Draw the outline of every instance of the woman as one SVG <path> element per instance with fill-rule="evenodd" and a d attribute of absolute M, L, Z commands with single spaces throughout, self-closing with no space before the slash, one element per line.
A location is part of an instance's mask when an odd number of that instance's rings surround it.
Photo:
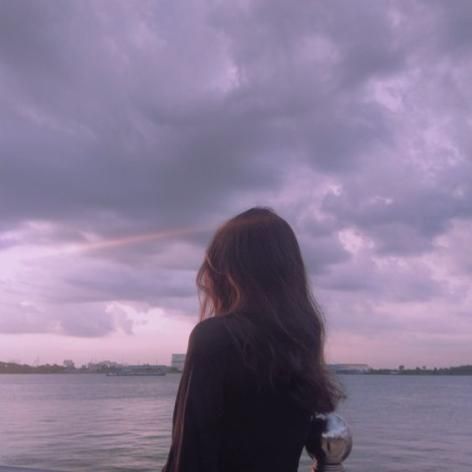
<path fill-rule="evenodd" d="M 324 328 L 320 310 L 311 294 L 298 242 L 289 224 L 271 209 L 254 207 L 232 218 L 218 229 L 208 247 L 197 277 L 201 309 L 200 320 L 190 334 L 186 359 L 176 398 L 173 415 L 172 442 L 163 472 L 296 472 L 301 454 L 308 438 L 313 436 L 314 414 L 332 412 L 343 394 L 328 374 L 323 356 Z"/>

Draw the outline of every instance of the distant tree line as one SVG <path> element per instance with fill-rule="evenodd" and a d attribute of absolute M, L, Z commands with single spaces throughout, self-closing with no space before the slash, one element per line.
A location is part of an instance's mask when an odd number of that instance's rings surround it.
<path fill-rule="evenodd" d="M 24 364 L 19 364 L 11 362 L 0 362 L 0 374 L 6 374 L 29 373 L 62 373 L 66 372 L 66 368 L 63 366 L 55 364 L 48 364 L 36 366 L 31 366 Z"/>
<path fill-rule="evenodd" d="M 89 363 L 87 366 L 75 367 L 73 363 L 65 361 L 65 365 L 51 364 L 47 364 L 35 366 L 31 366 L 26 364 L 21 364 L 13 362 L 0 362 L 0 374 L 48 374 L 73 373 L 77 374 L 84 373 L 94 373 L 101 374 L 112 373 L 120 365 L 109 361 L 105 361 L 97 363 Z M 179 370 L 173 367 L 166 366 L 169 373 L 179 372 Z"/>
<path fill-rule="evenodd" d="M 425 367 L 425 366 L 408 369 L 401 364 L 398 369 L 370 369 L 366 374 L 379 375 L 391 374 L 404 375 L 472 375 L 472 365 L 467 365 L 443 368 L 437 368 L 435 367 L 430 369 Z"/>
<path fill-rule="evenodd" d="M 48 374 L 71 373 L 105 373 L 113 371 L 113 367 L 106 365 L 100 365 L 100 364 L 88 366 L 83 366 L 79 368 L 72 366 L 53 364 L 48 364 L 33 366 L 11 362 L 0 362 L 0 374 Z"/>

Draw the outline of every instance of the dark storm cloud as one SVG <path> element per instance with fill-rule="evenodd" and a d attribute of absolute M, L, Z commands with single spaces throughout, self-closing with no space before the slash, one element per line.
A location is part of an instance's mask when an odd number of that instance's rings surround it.
<path fill-rule="evenodd" d="M 380 302 L 397 302 L 401 303 L 414 302 L 427 302 L 435 298 L 440 299 L 447 295 L 447 285 L 435 280 L 428 267 L 420 264 L 412 264 L 404 268 L 400 263 L 393 261 L 385 267 L 375 266 L 368 258 L 358 257 L 349 264 L 345 264 L 330 273 L 319 276 L 315 279 L 318 287 L 336 291 L 369 293 L 369 300 Z"/>
<path fill-rule="evenodd" d="M 118 273 L 115 267 L 105 267 L 91 276 L 87 274 L 77 274 L 64 278 L 63 282 L 70 287 L 65 291 L 66 301 L 75 296 L 76 300 L 82 301 L 87 297 L 94 301 L 121 300 L 138 300 L 152 304 L 157 304 L 164 298 L 178 298 L 193 297 L 196 293 L 193 285 L 195 273 L 191 272 L 174 270 L 170 271 L 148 267 L 148 274 L 144 268 L 140 268 L 139 273 L 131 268 L 123 268 Z M 56 301 L 64 301 L 60 294 L 55 297 Z"/>
<path fill-rule="evenodd" d="M 297 151 L 324 170 L 337 171 L 355 166 L 352 161 L 362 149 L 385 135 L 381 111 L 377 105 L 365 103 L 343 84 L 333 85 L 321 76 L 323 43 L 318 47 L 322 58 L 298 57 L 297 50 L 304 41 L 333 34 L 337 20 L 332 11 L 309 9 L 313 24 L 298 14 L 293 23 L 286 23 L 284 3 L 271 7 L 271 17 L 263 5 L 250 13 L 249 26 L 261 20 L 266 31 L 254 50 L 251 36 L 244 27 L 239 30 L 219 12 L 214 13 L 214 21 L 201 25 L 189 18 L 186 29 L 167 24 L 159 15 L 183 14 L 181 7 L 169 6 L 169 11 L 160 12 L 161 6 L 133 11 L 125 4 L 117 4 L 115 12 L 106 2 L 76 3 L 59 8 L 50 3 L 22 3 L 19 7 L 4 2 L 2 16 L 9 26 L 3 30 L 2 53 L 3 84 L 8 95 L 0 176 L 2 221 L 14 223 L 31 217 L 64 221 L 92 217 L 96 230 L 106 232 L 100 225 L 99 211 L 109 211 L 142 225 L 162 225 L 180 223 L 222 211 L 239 192 L 266 185 L 277 185 L 289 154 Z M 234 68 L 241 84 L 224 93 L 207 83 L 217 71 L 223 83 Z M 335 78 L 339 67 L 350 68 L 344 63 L 352 56 L 327 67 Z M 126 13 L 130 14 L 129 25 L 120 31 Z M 207 67 L 194 63 L 187 48 Z M 329 31 L 324 31 L 323 18 L 330 18 Z M 148 43 L 148 50 L 139 44 L 141 34 Z M 279 21 L 285 25 L 282 35 L 278 33 Z M 362 49 L 366 40 L 359 40 L 358 49 Z M 274 62 L 279 49 L 285 52 Z M 355 50 L 348 37 L 344 41 Z M 235 8 L 236 16 L 245 16 Z M 225 40 L 231 44 L 225 51 Z"/>
<path fill-rule="evenodd" d="M 472 219 L 472 169 L 470 162 L 462 161 L 453 165 L 451 169 L 446 169 L 431 175 L 399 159 L 391 165 L 379 166 L 375 169 L 366 169 L 362 179 L 345 180 L 342 192 L 330 192 L 323 198 L 322 209 L 327 213 L 335 216 L 340 226 L 354 225 L 361 229 L 375 241 L 378 253 L 404 255 L 428 252 L 432 250 L 435 238 L 448 230 L 452 221 L 456 219 Z"/>
<path fill-rule="evenodd" d="M 60 249 L 66 244 L 84 244 L 99 236 L 112 239 L 171 228 L 205 226 L 206 230 L 176 237 L 85 252 L 75 258 L 44 259 L 41 266 L 31 264 L 31 274 L 22 266 L 17 299 L 10 297 L 0 328 L 3 332 L 48 331 L 82 335 L 106 334 L 116 328 L 133 331 L 127 320 L 107 315 L 103 304 L 111 300 L 142 301 L 157 306 L 189 309 L 195 302 L 194 274 L 213 229 L 223 220 L 250 205 L 279 203 L 280 212 L 294 223 L 311 274 L 317 286 L 331 293 L 354 293 L 367 299 L 425 303 L 449 295 L 425 262 L 408 262 L 417 257 L 435 257 L 438 238 L 448 235 L 456 222 L 472 219 L 471 110 L 469 38 L 472 13 L 469 2 L 308 2 L 295 8 L 289 1 L 219 2 L 86 1 L 61 3 L 45 1 L 0 2 L 0 254 L 4 254 L 4 267 L 31 253 L 31 246 Z M 28 296 L 28 286 L 40 302 L 57 306 L 64 302 L 64 312 L 37 310 L 49 321 L 40 325 L 38 313 L 14 317 L 14 307 Z M 340 235 L 345 230 L 358 230 L 364 248 L 360 257 Z M 298 168 L 306 168 L 307 182 L 286 186 L 290 175 Z M 411 265 L 409 270 L 390 263 L 379 269 L 376 260 L 392 257 Z M 457 261 L 453 248 L 441 257 Z M 77 316 L 82 302 L 90 316 Z M 460 278 L 466 262 L 457 269 Z M 20 310 L 33 310 L 33 303 Z"/>
<path fill-rule="evenodd" d="M 332 265 L 349 260 L 351 254 L 345 250 L 339 240 L 331 235 L 328 237 L 319 238 L 305 237 L 302 240 L 302 248 L 304 260 L 308 271 L 313 274 L 324 274 Z"/>

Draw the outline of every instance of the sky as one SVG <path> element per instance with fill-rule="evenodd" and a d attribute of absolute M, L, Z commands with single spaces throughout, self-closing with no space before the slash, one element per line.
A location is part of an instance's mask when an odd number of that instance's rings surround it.
<path fill-rule="evenodd" d="M 190 331 L 198 320 L 198 301 L 194 278 L 212 233 L 223 221 L 254 205 L 270 206 L 291 224 L 300 242 L 314 295 L 322 306 L 327 328 L 326 356 L 329 362 L 364 363 L 377 367 L 445 366 L 472 363 L 472 252 L 470 246 L 472 227 L 472 1 L 342 1 L 316 2 L 213 0 L 134 1 L 108 0 L 65 2 L 34 0 L 0 2 L 0 360 L 33 363 L 73 361 L 79 364 L 102 360 L 169 364 L 172 352 L 185 352 Z"/>

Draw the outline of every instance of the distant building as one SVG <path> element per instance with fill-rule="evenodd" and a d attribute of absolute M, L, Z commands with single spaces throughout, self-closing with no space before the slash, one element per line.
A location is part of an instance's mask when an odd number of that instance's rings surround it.
<path fill-rule="evenodd" d="M 174 353 L 172 355 L 171 363 L 171 367 L 175 368 L 180 371 L 182 371 L 185 363 L 185 360 L 186 354 Z"/>
<path fill-rule="evenodd" d="M 87 370 L 90 372 L 99 372 L 108 369 L 113 368 L 120 367 L 120 364 L 116 362 L 106 360 L 97 363 L 89 362 L 87 366 Z"/>
<path fill-rule="evenodd" d="M 365 373 L 369 372 L 370 368 L 370 366 L 366 364 L 330 364 L 329 367 L 337 373 Z"/>

